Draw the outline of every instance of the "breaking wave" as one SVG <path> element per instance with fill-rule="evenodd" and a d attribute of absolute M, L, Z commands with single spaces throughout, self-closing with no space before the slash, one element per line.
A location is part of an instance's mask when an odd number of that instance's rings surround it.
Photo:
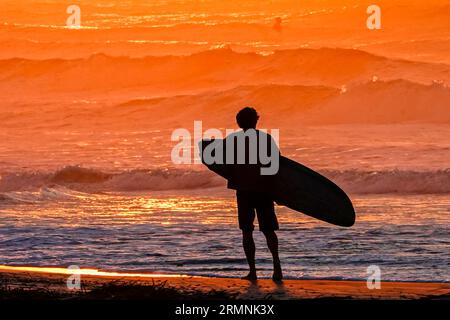
<path fill-rule="evenodd" d="M 35 190 L 41 188 L 56 186 L 62 186 L 76 190 L 87 192 L 112 192 L 143 191 L 148 190 L 153 191 L 176 190 L 206 188 L 216 187 L 223 185 L 223 180 L 217 176 L 207 171 L 187 170 L 163 168 L 153 169 L 141 169 L 129 170 L 117 173 L 106 173 L 97 169 L 85 168 L 78 166 L 68 166 L 54 172 L 34 172 L 12 173 L 6 174 L 0 177 L 0 191 L 3 192 L 25 190 Z"/>
<path fill-rule="evenodd" d="M 142 169 L 128 170 L 116 173 L 107 173 L 100 170 L 75 166 L 68 166 L 54 172 L 27 172 L 3 174 L 0 178 L 0 202 L 14 200 L 25 202 L 31 197 L 31 201 L 35 198 L 29 194 L 37 190 L 44 193 L 47 198 L 51 197 L 58 198 L 75 195 L 70 191 L 93 193 L 114 192 L 158 191 L 175 190 L 188 190 L 225 187 L 225 180 L 207 170 L 196 170 L 172 168 Z M 337 170 L 324 170 L 320 172 L 335 182 L 347 192 L 354 194 L 450 194 L 450 169 L 432 171 L 390 170 L 383 171 Z"/>
<path fill-rule="evenodd" d="M 272 55 L 263 55 L 255 53 L 239 53 L 227 48 L 219 48 L 183 56 L 150 56 L 139 58 L 123 56 L 113 56 L 97 53 L 86 58 L 72 59 L 53 59 L 37 60 L 18 58 L 0 60 L 0 84 L 8 86 L 17 81 L 31 91 L 37 86 L 41 89 L 47 89 L 67 92 L 93 90 L 117 89 L 144 88 L 142 92 L 148 92 L 156 86 L 163 92 L 189 89 L 228 88 L 230 83 L 243 85 L 248 84 L 286 83 L 291 84 L 340 86 L 345 83 L 365 81 L 376 75 L 387 81 L 400 78 L 421 83 L 428 83 L 436 79 L 448 83 L 450 71 L 448 65 L 442 65 L 389 59 L 358 50 L 333 48 L 276 50 Z"/>
<path fill-rule="evenodd" d="M 217 127 L 233 125 L 230 115 L 236 112 L 236 105 L 257 105 L 258 111 L 270 118 L 276 118 L 276 123 L 279 128 L 291 128 L 299 122 L 306 124 L 319 124 L 368 123 L 375 124 L 398 123 L 450 123 L 450 87 L 438 82 L 426 85 L 404 80 L 383 81 L 379 80 L 366 82 L 346 88 L 345 92 L 329 86 L 265 84 L 263 85 L 239 86 L 226 90 L 213 90 L 199 94 L 158 97 L 138 97 L 109 105 L 93 100 L 82 100 L 64 104 L 63 114 L 61 111 L 62 105 L 57 103 L 43 106 L 33 104 L 27 105 L 13 104 L 0 111 L 0 119 L 5 127 L 14 128 L 26 126 L 40 129 L 45 128 L 79 127 L 88 128 L 126 128 L 147 127 L 157 124 L 159 128 L 190 125 L 194 120 L 202 119 Z M 214 106 L 214 114 L 208 111 Z"/>
<path fill-rule="evenodd" d="M 429 171 L 395 170 L 377 171 L 361 171 L 357 170 L 335 171 L 325 171 L 322 173 L 343 188 L 346 192 L 358 194 L 446 194 L 450 193 L 450 169 L 441 169 L 443 170 Z"/>

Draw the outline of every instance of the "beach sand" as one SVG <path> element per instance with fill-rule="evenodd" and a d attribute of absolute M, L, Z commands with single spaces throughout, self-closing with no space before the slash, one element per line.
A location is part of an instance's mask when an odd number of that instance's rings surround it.
<path fill-rule="evenodd" d="M 396 282 L 381 282 L 381 288 L 369 290 L 365 281 L 319 280 L 285 280 L 281 283 L 276 283 L 268 279 L 261 279 L 254 283 L 234 278 L 201 277 L 141 274 L 135 273 L 106 275 L 101 274 L 81 274 L 81 292 L 88 292 L 100 288 L 106 288 L 113 283 L 116 294 L 129 286 L 138 286 L 140 291 L 157 286 L 174 289 L 183 296 L 194 298 L 201 296 L 222 297 L 234 299 L 279 299 L 283 300 L 296 299 L 316 299 L 320 298 L 339 299 L 444 299 L 450 298 L 450 283 Z M 4 297 L 8 298 L 7 293 L 14 289 L 25 290 L 40 290 L 46 292 L 56 292 L 60 294 L 72 294 L 73 290 L 67 289 L 67 283 L 68 275 L 60 273 L 62 269 L 49 272 L 44 269 L 40 271 L 10 267 L 0 267 L 0 279 Z M 134 292 L 132 296 L 120 295 L 124 299 L 132 299 L 141 297 L 140 292 Z M 93 298 L 107 299 L 115 297 L 105 297 L 100 295 Z M 142 293 L 142 298 L 150 296 Z"/>

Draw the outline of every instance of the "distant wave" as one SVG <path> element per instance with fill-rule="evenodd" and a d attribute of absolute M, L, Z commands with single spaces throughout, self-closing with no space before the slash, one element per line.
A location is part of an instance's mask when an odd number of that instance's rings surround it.
<path fill-rule="evenodd" d="M 213 88 L 229 88 L 230 84 L 238 85 L 275 83 L 284 84 L 291 84 L 339 86 L 350 83 L 366 81 L 376 75 L 384 80 L 404 79 L 421 83 L 429 83 L 434 80 L 440 80 L 450 84 L 450 65 L 424 63 L 390 59 L 353 49 L 339 49 L 335 48 L 279 50 L 270 55 L 263 55 L 255 53 L 239 53 L 226 48 L 205 51 L 185 56 L 150 56 L 142 58 L 114 57 L 103 54 L 95 54 L 87 58 L 70 60 L 62 59 L 32 60 L 20 58 L 0 60 L 0 87 L 11 85 L 20 80 L 21 90 L 32 90 L 37 86 L 42 90 L 48 89 L 52 92 L 92 91 L 110 89 L 120 90 L 134 88 L 144 88 L 154 92 L 158 87 L 161 92 Z"/>
<path fill-rule="evenodd" d="M 450 123 L 450 88 L 441 82 L 435 82 L 425 85 L 404 80 L 380 81 L 378 80 L 346 88 L 338 95 L 334 96 L 305 116 L 309 123 L 331 124 L 340 123 L 388 123 L 411 122 L 434 123 Z"/>
<path fill-rule="evenodd" d="M 69 190 L 91 193 L 114 192 L 156 191 L 171 190 L 188 190 L 221 187 L 225 187 L 225 180 L 206 170 L 196 170 L 168 168 L 130 170 L 111 174 L 99 170 L 73 166 L 69 166 L 54 172 L 32 172 L 12 173 L 3 175 L 0 180 L 0 201 L 15 200 L 25 202 L 31 198 L 29 193 L 38 190 L 44 191 L 46 197 L 59 197 L 75 196 Z M 390 170 L 383 171 L 337 170 L 324 170 L 320 172 L 333 180 L 347 192 L 357 194 L 450 194 L 450 169 L 432 171 Z"/>
<path fill-rule="evenodd" d="M 450 87 L 438 82 L 426 85 L 404 80 L 381 81 L 377 80 L 346 87 L 345 90 L 328 86 L 267 84 L 240 86 L 226 90 L 211 90 L 199 94 L 136 98 L 106 105 L 100 102 L 87 103 L 81 101 L 71 102 L 64 106 L 63 117 L 61 117 L 61 103 L 39 106 L 32 104 L 24 106 L 17 103 L 0 110 L 0 120 L 4 126 L 14 128 L 33 125 L 42 128 L 52 128 L 76 126 L 114 127 L 148 127 L 157 123 L 159 128 L 192 125 L 192 121 L 201 119 L 219 127 L 234 124 L 225 122 L 233 119 L 228 115 L 236 113 L 236 105 L 253 105 L 268 118 L 276 118 L 276 124 L 280 129 L 295 127 L 298 123 L 311 124 L 362 123 L 401 123 L 405 122 L 428 123 L 450 123 Z M 215 113 L 207 112 L 214 106 Z"/>
<path fill-rule="evenodd" d="M 121 104 L 114 109 L 109 110 L 109 114 L 120 112 L 125 116 L 125 112 L 135 117 L 139 114 L 144 114 L 150 110 L 152 114 L 167 110 L 197 119 L 206 119 L 205 111 L 210 104 L 216 107 L 215 116 L 223 112 L 223 116 L 234 112 L 235 106 L 247 104 L 257 106 L 261 113 L 276 116 L 279 125 L 291 121 L 316 124 L 345 123 L 390 123 L 409 122 L 450 123 L 450 88 L 442 83 L 436 82 L 426 85 L 404 80 L 381 81 L 377 80 L 354 85 L 340 90 L 328 86 L 272 85 L 241 86 L 228 90 L 217 92 L 207 92 L 199 95 L 183 96 L 177 96 L 166 98 L 140 99 L 131 100 Z"/>
<path fill-rule="evenodd" d="M 291 62 L 295 62 L 294 66 L 301 65 L 306 65 L 314 61 L 324 61 L 329 58 L 339 58 L 341 62 L 345 61 L 349 63 L 356 59 L 355 63 L 367 62 L 390 61 L 390 59 L 372 54 L 361 50 L 354 49 L 332 48 L 326 48 L 314 49 L 304 48 L 276 50 L 272 56 L 265 56 L 253 52 L 243 53 L 234 51 L 227 45 L 188 55 L 147 56 L 143 57 L 113 56 L 107 55 L 103 53 L 95 53 L 86 58 L 70 59 L 59 58 L 45 59 L 28 59 L 19 57 L 0 60 L 0 65 L 5 68 L 10 67 L 18 67 L 27 68 L 31 66 L 36 66 L 55 65 L 68 67 L 72 65 L 84 66 L 89 66 L 93 62 L 99 63 L 98 67 L 117 65 L 122 66 L 125 64 L 132 65 L 143 65 L 152 66 L 152 64 L 166 62 L 183 65 L 188 65 L 206 63 L 205 58 L 213 59 L 217 62 L 228 63 L 229 68 L 235 63 L 247 62 L 250 65 L 256 65 L 262 62 L 269 62 L 274 65 L 283 66 L 285 70 Z M 428 63 L 410 62 L 414 64 L 422 64 L 426 65 Z M 52 71 L 50 70 L 39 70 L 44 73 Z M 234 58 L 230 65 L 229 58 Z M 313 67 L 321 70 L 324 68 L 319 68 Z M 260 58 L 256 61 L 254 58 Z"/>

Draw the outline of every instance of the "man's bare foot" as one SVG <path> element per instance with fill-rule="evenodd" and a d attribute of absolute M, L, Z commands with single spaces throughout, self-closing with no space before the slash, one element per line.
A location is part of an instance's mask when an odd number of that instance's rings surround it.
<path fill-rule="evenodd" d="M 283 277 L 281 266 L 282 265 L 278 263 L 274 265 L 274 270 L 272 278 L 273 281 L 282 281 Z"/>
<path fill-rule="evenodd" d="M 243 277 L 241 277 L 242 280 L 246 280 L 253 281 L 257 280 L 257 277 L 256 272 L 249 272 L 249 274 Z"/>

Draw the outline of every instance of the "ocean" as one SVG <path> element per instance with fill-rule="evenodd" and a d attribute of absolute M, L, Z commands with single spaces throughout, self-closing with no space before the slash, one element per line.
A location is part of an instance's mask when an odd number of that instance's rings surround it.
<path fill-rule="evenodd" d="M 344 189 L 354 203 L 357 215 L 355 226 L 347 229 L 329 225 L 283 207 L 277 207 L 281 259 L 286 279 L 367 279 L 367 267 L 379 266 L 382 280 L 450 282 L 450 77 L 448 8 L 443 1 L 433 0 L 425 5 L 420 1 L 379 1 L 399 24 L 386 23 L 378 34 L 365 28 L 365 8 L 357 1 L 318 3 L 314 1 L 248 1 L 237 4 L 211 0 L 189 5 L 189 1 L 136 1 L 121 3 L 110 1 L 80 1 L 82 24 L 78 30 L 66 28 L 66 4 L 51 0 L 28 5 L 26 1 L 6 1 L 2 5 L 3 19 L 0 24 L 0 223 L 0 265 L 71 266 L 210 276 L 238 277 L 247 272 L 238 226 L 234 192 L 226 189 L 226 182 L 199 164 L 174 165 L 170 154 L 177 142 L 171 139 L 172 131 L 182 128 L 192 132 L 195 121 L 202 121 L 203 128 L 236 129 L 235 114 L 242 106 L 253 105 L 261 115 L 260 128 L 279 129 L 281 153 L 325 175 Z M 256 231 L 257 263 L 261 277 L 271 277 L 271 260 L 262 234 Z M 194 142 L 184 150 L 194 156 Z"/>

